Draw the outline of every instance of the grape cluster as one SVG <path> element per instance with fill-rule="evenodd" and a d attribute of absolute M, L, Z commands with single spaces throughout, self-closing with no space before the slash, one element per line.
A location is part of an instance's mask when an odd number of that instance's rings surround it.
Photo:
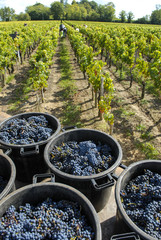
<path fill-rule="evenodd" d="M 84 141 L 77 143 L 79 142 L 73 141 L 68 141 L 70 142 L 63 143 L 59 146 L 54 146 L 51 152 L 50 153 L 50 161 L 54 166 L 55 167 L 64 172 L 74 175 L 83 176 L 87 176 L 105 171 L 106 170 L 111 166 L 113 161 L 113 157 L 111 155 L 111 149 L 108 145 L 99 143 L 96 145 L 94 142 L 90 141 Z"/>
<path fill-rule="evenodd" d="M 153 237 L 157 239 L 161 239 L 161 175 L 158 174 L 147 169 L 145 169 L 143 175 L 140 175 L 133 179 L 126 185 L 125 189 L 122 189 L 120 193 L 122 203 L 125 210 L 127 214 L 136 225 L 148 234 Z"/>
<path fill-rule="evenodd" d="M 1 176 L 0 177 L 0 193 L 4 190 L 8 182 L 8 181 Z"/>
<path fill-rule="evenodd" d="M 5 143 L 19 145 L 24 145 L 42 141 L 46 140 L 52 135 L 53 131 L 48 125 L 49 125 L 47 120 L 44 115 L 41 115 L 37 116 L 32 116 L 25 119 L 23 118 L 21 119 L 17 118 L 9 120 L 4 124 L 0 130 L 0 140 L 4 141 Z"/>
<path fill-rule="evenodd" d="M 27 202 L 24 206 L 20 206 L 17 211 L 12 204 L 0 220 L 0 240 L 39 240 L 43 239 L 48 240 L 69 240 L 73 239 L 90 240 L 94 240 L 95 234 L 92 228 L 88 223 L 86 216 L 82 213 L 82 209 L 80 205 L 76 202 L 72 202 L 67 200 L 54 201 L 50 198 L 49 198 L 35 206 L 31 205 Z"/>

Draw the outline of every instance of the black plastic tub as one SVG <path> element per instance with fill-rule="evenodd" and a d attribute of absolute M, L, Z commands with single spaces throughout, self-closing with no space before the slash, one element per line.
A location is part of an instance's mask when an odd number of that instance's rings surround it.
<path fill-rule="evenodd" d="M 32 183 L 32 179 L 35 174 L 47 172 L 48 171 L 48 167 L 45 163 L 43 155 L 45 146 L 51 139 L 59 133 L 61 128 L 59 120 L 55 117 L 49 114 L 45 113 L 33 112 L 29 112 L 31 113 L 24 113 L 15 115 L 10 118 L 7 119 L 0 124 L 0 129 L 5 125 L 7 121 L 18 118 L 19 119 L 25 119 L 32 116 L 36 116 L 43 115 L 47 120 L 49 124 L 53 131 L 53 134 L 46 140 L 30 144 L 23 145 L 9 144 L 1 140 L 0 139 L 0 143 L 4 148 L 9 149 L 9 155 L 15 164 L 16 168 L 16 173 L 17 171 L 16 178 L 17 180 L 28 183 Z"/>
<path fill-rule="evenodd" d="M 161 160 L 143 160 L 138 162 L 137 162 L 130 165 L 122 172 L 117 181 L 115 189 L 115 196 L 117 207 L 116 222 L 116 226 L 115 230 L 117 233 L 134 232 L 141 238 L 139 239 L 152 240 L 156 240 L 156 238 L 152 237 L 139 228 L 129 217 L 123 207 L 120 196 L 120 191 L 125 188 L 129 181 L 143 174 L 144 169 L 148 169 L 161 175 Z"/>
<path fill-rule="evenodd" d="M 116 168 L 120 165 L 122 158 L 122 150 L 119 144 L 114 138 L 107 134 L 103 132 L 95 130 L 89 129 L 75 129 L 73 130 L 67 131 L 55 137 L 46 145 L 44 153 L 44 158 L 51 172 L 55 174 L 56 182 L 64 183 L 73 187 L 77 189 L 83 193 L 91 201 L 95 208 L 97 212 L 103 209 L 107 203 L 110 196 L 112 187 L 115 183 L 113 177 L 112 179 L 111 173 L 114 173 Z M 103 144 L 106 144 L 110 146 L 112 150 L 112 155 L 114 156 L 115 160 L 112 166 L 107 170 L 100 173 L 89 176 L 77 176 L 63 172 L 56 168 L 50 161 L 50 153 L 52 150 L 54 145 L 60 146 L 63 143 L 70 141 L 74 141 L 79 142 L 83 141 L 87 141 L 90 140 L 96 143 L 99 141 Z"/>
<path fill-rule="evenodd" d="M 6 154 L 0 153 L 0 176 L 4 177 L 2 178 L 6 180 L 7 180 L 7 184 L 3 191 L 0 194 L 0 200 L 10 193 L 15 190 L 15 185 L 16 173 L 16 169 L 14 164 L 10 157 L 9 158 Z"/>
<path fill-rule="evenodd" d="M 41 202 L 47 199 L 47 198 L 51 198 L 55 201 L 64 200 L 68 200 L 73 202 L 77 202 L 82 208 L 81 212 L 86 216 L 90 225 L 93 229 L 95 234 L 95 236 L 94 240 L 101 240 L 102 238 L 101 226 L 100 225 L 97 214 L 94 208 L 88 199 L 81 193 L 75 189 L 71 187 L 64 184 L 58 183 L 54 183 L 48 182 L 50 183 L 37 183 L 28 185 L 17 190 L 10 194 L 1 201 L 0 202 L 0 217 L 2 217 L 8 208 L 12 205 L 14 205 L 17 210 L 19 206 L 22 206 L 26 204 L 24 203 L 29 203 L 33 205 L 36 205 Z"/>

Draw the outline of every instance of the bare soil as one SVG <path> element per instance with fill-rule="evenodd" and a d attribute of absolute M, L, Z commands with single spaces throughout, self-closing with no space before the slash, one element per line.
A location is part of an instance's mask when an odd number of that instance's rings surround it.
<path fill-rule="evenodd" d="M 145 159 L 145 154 L 140 151 L 136 145 L 136 144 L 150 142 L 159 153 L 158 159 L 161 159 L 161 100 L 156 98 L 149 94 L 146 94 L 144 101 L 140 101 L 140 97 L 141 93 L 140 89 L 135 82 L 130 90 L 129 87 L 129 82 L 125 81 L 119 81 L 116 76 L 106 65 L 104 69 L 106 71 L 110 71 L 110 75 L 113 80 L 115 88 L 115 97 L 112 103 L 112 111 L 115 117 L 113 136 L 121 145 L 123 152 L 123 161 L 127 166 L 132 162 Z M 62 90 L 59 84 L 61 78 L 59 54 L 60 42 L 57 47 L 56 52 L 48 81 L 48 86 L 45 92 L 45 102 L 40 105 L 42 106 L 37 106 L 36 101 L 36 94 L 34 91 L 29 93 L 29 97 L 28 100 L 20 102 L 19 107 L 13 111 L 10 111 L 11 102 L 20 94 L 22 81 L 28 78 L 29 64 L 27 60 L 24 65 L 21 66 L 16 70 L 15 77 L 10 83 L 6 85 L 0 93 L 0 119 L 20 113 L 25 112 L 46 112 L 55 116 L 62 122 L 64 104 L 64 100 L 61 94 Z M 86 128 L 95 129 L 109 133 L 109 127 L 107 123 L 99 118 L 98 111 L 94 106 L 94 102 L 92 99 L 92 93 L 91 88 L 88 87 L 88 83 L 80 69 L 70 45 L 68 38 L 64 39 L 68 47 L 72 69 L 72 77 L 76 84 L 78 90 L 73 99 L 74 103 L 79 104 L 81 108 L 81 122 L 83 127 Z M 142 139 L 140 133 L 147 133 L 148 137 Z M 139 125 L 144 127 L 142 132 L 138 130 Z"/>

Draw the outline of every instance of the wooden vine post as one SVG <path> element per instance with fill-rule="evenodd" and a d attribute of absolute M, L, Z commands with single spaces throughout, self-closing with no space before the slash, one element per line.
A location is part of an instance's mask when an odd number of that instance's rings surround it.
<path fill-rule="evenodd" d="M 95 107 L 96 109 L 98 105 L 98 101 L 97 90 L 95 90 Z"/>
<path fill-rule="evenodd" d="M 5 87 L 6 83 L 7 74 L 7 70 L 6 65 L 4 69 L 4 74 L 2 86 Z"/>
<path fill-rule="evenodd" d="M 94 90 L 92 86 L 92 100 L 94 100 Z"/>
<path fill-rule="evenodd" d="M 104 79 L 105 78 L 101 77 L 101 82 L 100 91 L 100 95 L 99 99 L 101 99 L 102 96 L 103 98 L 104 94 Z M 99 112 L 100 120 L 104 119 L 103 118 L 103 110 L 102 112 L 99 108 Z"/>

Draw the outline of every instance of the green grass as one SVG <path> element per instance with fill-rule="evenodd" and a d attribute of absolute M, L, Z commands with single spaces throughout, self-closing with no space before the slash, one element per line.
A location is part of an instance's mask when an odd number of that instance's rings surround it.
<path fill-rule="evenodd" d="M 125 100 L 121 98 L 116 95 L 115 95 L 114 99 L 112 101 L 115 103 L 120 105 L 121 106 L 124 102 Z"/>
<path fill-rule="evenodd" d="M 156 149 L 152 144 L 148 142 L 148 143 L 137 142 L 136 145 L 136 147 L 142 151 L 144 153 L 146 158 L 149 159 L 157 159 L 159 155 L 159 153 Z"/>
<path fill-rule="evenodd" d="M 156 88 L 153 82 L 154 81 L 148 80 L 146 83 L 146 88 L 148 92 L 148 93 L 152 94 L 157 97 L 159 96 L 159 89 Z"/>
<path fill-rule="evenodd" d="M 77 127 L 81 127 L 82 123 L 81 125 L 80 118 L 80 106 L 78 105 L 73 104 L 73 102 L 67 102 L 66 104 L 65 102 L 65 107 L 64 116 L 62 122 L 63 125 L 67 125 L 68 126 L 73 124 Z"/>
<path fill-rule="evenodd" d="M 14 96 L 10 98 L 9 102 L 8 103 L 10 104 L 9 111 L 11 113 L 15 113 L 13 112 L 17 113 L 16 112 L 21 106 L 25 102 L 29 99 L 29 95 L 28 94 L 32 89 L 31 90 L 31 85 L 28 79 L 26 79 L 22 81 L 15 90 L 14 92 Z"/>
<path fill-rule="evenodd" d="M 142 132 L 146 129 L 145 125 L 144 125 L 140 123 L 140 124 L 137 125 L 136 128 L 137 131 Z"/>
<path fill-rule="evenodd" d="M 61 82 L 59 84 L 63 90 L 62 94 L 65 99 L 71 99 L 77 91 L 77 89 L 75 85 L 75 82 L 73 80 L 69 80 L 68 79 L 64 80 L 61 80 Z"/>
<path fill-rule="evenodd" d="M 146 131 L 147 132 L 143 132 L 141 135 L 141 138 L 145 140 L 150 140 L 153 136 L 150 132 Z"/>
<path fill-rule="evenodd" d="M 72 78 L 72 71 L 70 61 L 69 52 L 67 47 L 65 43 L 65 39 L 63 39 L 61 40 L 60 51 L 60 63 L 61 75 L 61 79 L 59 85 L 61 86 L 62 90 L 62 95 L 64 100 L 64 105 L 63 116 L 61 121 L 64 126 L 67 125 L 74 125 L 78 127 L 82 126 L 81 125 L 80 120 L 80 106 L 75 104 L 73 101 L 73 98 L 77 91 L 76 85 L 74 80 Z"/>
<path fill-rule="evenodd" d="M 13 74 L 12 74 L 8 76 L 6 80 L 6 84 L 8 84 L 14 79 L 15 75 Z"/>
<path fill-rule="evenodd" d="M 20 106 L 21 102 L 22 101 L 18 100 L 17 101 L 11 104 L 8 110 L 10 111 L 8 112 L 15 112 L 18 108 Z"/>
<path fill-rule="evenodd" d="M 145 99 L 141 99 L 140 102 L 141 105 L 147 105 L 148 103 L 149 102 Z"/>
<path fill-rule="evenodd" d="M 144 125 L 140 123 L 140 124 L 137 125 L 136 128 L 137 131 L 141 133 L 140 134 L 141 139 L 148 140 L 150 140 L 153 136 L 151 132 L 146 130 L 146 126 L 144 126 Z"/>
<path fill-rule="evenodd" d="M 131 111 L 128 111 L 121 107 L 120 109 L 122 117 L 123 116 L 131 116 L 135 115 L 135 113 Z"/>

